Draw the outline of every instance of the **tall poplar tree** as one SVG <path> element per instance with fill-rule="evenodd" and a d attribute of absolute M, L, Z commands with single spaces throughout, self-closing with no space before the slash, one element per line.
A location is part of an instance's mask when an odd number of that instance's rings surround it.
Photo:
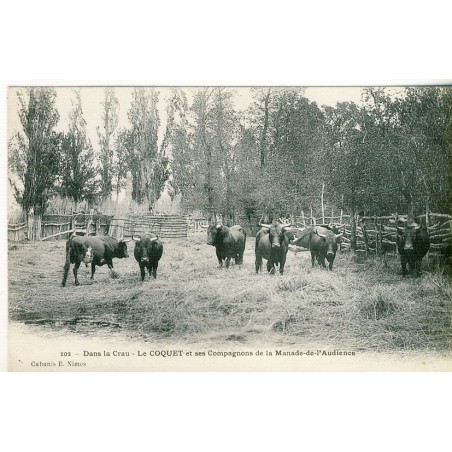
<path fill-rule="evenodd" d="M 61 183 L 60 190 L 60 194 L 75 201 L 76 204 L 83 200 L 92 202 L 99 193 L 99 181 L 96 177 L 98 170 L 94 157 L 94 152 L 91 143 L 86 134 L 86 121 L 83 115 L 80 90 L 74 90 L 74 99 L 72 103 L 73 108 L 69 115 L 69 129 L 62 139 Z"/>
<path fill-rule="evenodd" d="M 101 185 L 101 195 L 103 200 L 109 198 L 113 189 L 113 180 L 115 176 L 115 172 L 116 168 L 113 161 L 113 148 L 112 137 L 118 124 L 118 119 L 119 103 L 114 91 L 114 88 L 105 88 L 104 100 L 101 104 L 103 108 L 102 117 L 102 128 L 98 126 L 97 129 L 97 134 L 99 139 L 100 151 L 100 163 Z"/>
<path fill-rule="evenodd" d="M 45 211 L 49 197 L 53 194 L 53 188 L 58 174 L 60 149 L 59 144 L 60 136 L 54 130 L 59 120 L 59 114 L 55 106 L 56 94 L 55 90 L 50 88 L 28 88 L 17 92 L 19 103 L 18 113 L 22 129 L 9 143 L 9 166 L 15 176 L 11 180 L 16 199 L 27 215 L 32 212 L 36 215 L 42 215 Z"/>

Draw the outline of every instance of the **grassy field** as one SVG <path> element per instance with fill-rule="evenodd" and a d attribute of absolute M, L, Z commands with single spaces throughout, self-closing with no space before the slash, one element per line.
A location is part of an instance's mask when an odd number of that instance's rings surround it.
<path fill-rule="evenodd" d="M 439 270 L 432 270 L 425 258 L 423 277 L 419 278 L 401 277 L 399 260 L 392 256 L 384 258 L 366 258 L 338 252 L 333 273 L 318 267 L 311 269 L 310 252 L 293 253 L 289 252 L 284 275 L 254 274 L 254 238 L 247 241 L 243 265 L 224 269 L 218 268 L 214 248 L 205 244 L 205 235 L 201 234 L 185 240 L 164 240 L 164 253 L 159 267 L 157 280 L 140 281 L 138 265 L 133 257 L 133 243 L 129 244 L 130 259 L 114 260 L 117 279 L 111 277 L 106 266 L 97 269 L 94 281 L 90 281 L 90 268 L 81 267 L 79 273 L 80 286 L 75 286 L 71 267 L 66 288 L 61 286 L 65 253 L 65 241 L 9 244 L 9 316 L 12 321 L 38 326 L 44 330 L 80 336 L 117 337 L 161 344 L 204 344 L 212 347 L 225 345 L 246 346 L 260 344 L 278 346 L 291 346 L 313 344 L 359 351 L 394 353 L 413 351 L 433 351 L 450 355 L 452 348 L 452 281 Z"/>

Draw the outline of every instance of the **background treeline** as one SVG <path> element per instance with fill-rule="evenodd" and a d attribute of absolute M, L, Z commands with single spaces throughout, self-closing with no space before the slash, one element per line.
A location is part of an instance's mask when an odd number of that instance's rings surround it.
<path fill-rule="evenodd" d="M 183 212 L 201 211 L 207 218 L 221 213 L 223 220 L 233 222 L 237 215 L 252 217 L 264 214 L 278 216 L 311 211 L 319 215 L 321 195 L 325 208 L 343 209 L 347 213 L 363 212 L 374 216 L 406 211 L 408 197 L 413 196 L 415 212 L 435 211 L 447 213 L 451 212 L 452 174 L 452 87 L 414 87 L 398 90 L 397 96 L 383 88 L 363 89 L 363 104 L 344 102 L 332 107 L 321 107 L 304 97 L 304 88 L 252 88 L 252 102 L 245 111 L 236 107 L 237 94 L 233 88 L 210 87 L 188 90 L 173 88 L 166 104 L 166 127 L 160 141 L 159 91 L 140 87 L 133 91 L 126 127 L 118 128 L 119 103 L 113 88 L 105 88 L 101 123 L 97 125 L 98 142 L 93 145 L 87 137 L 85 120 L 79 91 L 75 89 L 67 130 L 61 132 L 57 127 L 60 117 L 55 104 L 57 93 L 53 88 L 26 88 L 18 91 L 18 113 L 22 129 L 9 141 L 10 180 L 17 201 L 26 214 L 42 215 L 56 196 L 76 203 L 87 202 L 91 208 L 104 205 L 117 196 L 129 179 L 131 189 L 126 202 L 152 209 L 163 190 L 173 199 L 177 194 Z"/>

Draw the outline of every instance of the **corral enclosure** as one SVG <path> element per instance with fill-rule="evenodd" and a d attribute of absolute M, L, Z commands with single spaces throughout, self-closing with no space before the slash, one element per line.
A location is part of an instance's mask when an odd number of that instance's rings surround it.
<path fill-rule="evenodd" d="M 163 239 L 164 253 L 159 267 L 157 280 L 140 281 L 138 265 L 133 257 L 133 245 L 129 245 L 130 259 L 114 259 L 114 266 L 119 278 L 113 279 L 105 266 L 98 269 L 92 282 L 89 269 L 82 266 L 79 271 L 80 286 L 75 286 L 71 271 L 66 288 L 61 286 L 65 253 L 65 241 L 9 243 L 9 320 L 37 326 L 43 331 L 58 331 L 65 335 L 107 337 L 118 336 L 161 344 L 209 344 L 213 347 L 227 344 L 246 348 L 264 344 L 278 346 L 320 344 L 324 346 L 382 353 L 438 352 L 449 357 L 452 347 L 452 285 L 449 277 L 437 268 L 435 263 L 425 257 L 423 277 L 419 278 L 401 278 L 399 260 L 393 256 L 369 257 L 343 252 L 337 255 L 334 269 L 331 273 L 318 267 L 311 269 L 310 252 L 289 253 L 284 276 L 254 273 L 254 239 L 248 238 L 242 267 L 233 265 L 229 270 L 218 268 L 214 248 L 205 244 L 205 234 L 196 234 L 184 239 Z"/>
<path fill-rule="evenodd" d="M 112 215 L 98 214 L 75 213 L 63 215 L 59 214 L 46 214 L 36 227 L 33 218 L 27 222 L 8 225 L 8 241 L 19 241 L 38 237 L 42 240 L 66 240 L 73 233 L 85 235 L 109 235 L 117 238 L 138 236 L 143 233 L 152 232 L 163 238 L 186 238 L 189 233 L 199 233 L 204 231 L 201 225 L 207 223 L 207 219 L 193 215 L 161 214 L 132 214 L 124 218 L 116 218 Z M 352 235 L 356 237 L 356 252 L 361 253 L 380 255 L 390 252 L 396 253 L 396 216 L 363 216 L 355 215 L 354 219 L 350 215 L 344 214 L 319 217 L 305 217 L 303 210 L 300 216 L 293 217 L 292 222 L 295 226 L 303 228 L 308 226 L 332 224 L 339 225 L 339 230 L 343 235 L 340 246 L 341 249 L 351 249 Z M 431 213 L 418 216 L 416 220 L 424 225 L 428 230 L 431 242 L 430 251 L 451 255 L 452 241 L 452 216 L 447 214 Z M 255 235 L 258 229 L 259 219 L 242 216 L 238 216 L 237 221 L 246 228 L 249 235 Z"/>

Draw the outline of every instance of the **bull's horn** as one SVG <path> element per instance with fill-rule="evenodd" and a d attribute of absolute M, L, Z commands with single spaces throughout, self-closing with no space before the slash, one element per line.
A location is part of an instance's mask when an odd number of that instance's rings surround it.
<path fill-rule="evenodd" d="M 151 242 L 158 240 L 158 236 L 155 237 L 150 239 Z"/>
<path fill-rule="evenodd" d="M 325 238 L 326 236 L 326 234 L 323 234 L 318 231 L 318 229 L 317 227 L 315 231 L 318 236 Z"/>
<path fill-rule="evenodd" d="M 284 220 L 280 218 L 277 220 L 284 226 L 290 226 L 291 224 L 290 220 Z"/>
<path fill-rule="evenodd" d="M 337 240 L 343 236 L 343 233 L 339 233 L 341 234 L 336 234 L 336 240 Z"/>
<path fill-rule="evenodd" d="M 267 228 L 271 228 L 271 225 L 267 224 L 259 223 L 259 226 L 262 227 Z"/>

